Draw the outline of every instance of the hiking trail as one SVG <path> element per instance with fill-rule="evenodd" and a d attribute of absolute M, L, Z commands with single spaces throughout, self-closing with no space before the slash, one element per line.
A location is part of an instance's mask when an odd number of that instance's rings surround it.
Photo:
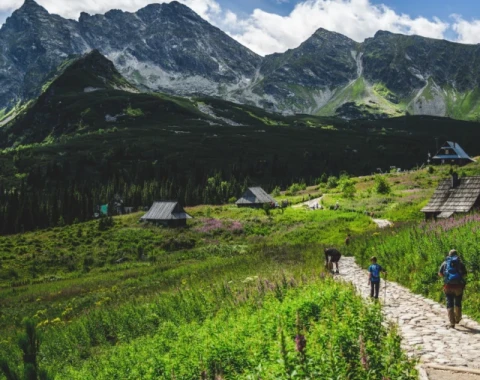
<path fill-rule="evenodd" d="M 384 219 L 372 219 L 375 224 L 381 229 L 387 228 L 393 226 L 393 224 L 391 221 Z"/>
<path fill-rule="evenodd" d="M 320 205 L 323 198 L 323 196 L 321 196 L 321 197 L 309 200 L 293 206 L 293 208 L 300 208 L 306 206 L 308 206 L 308 208 L 313 208 L 317 203 Z"/>
<path fill-rule="evenodd" d="M 466 368 L 480 370 L 480 324 L 465 316 L 455 329 L 447 329 L 447 317 L 445 305 L 436 302 L 416 294 L 394 282 L 387 281 L 386 303 L 384 303 L 385 289 L 385 282 L 382 278 L 380 293 L 383 313 L 388 320 L 396 323 L 403 338 L 402 345 L 409 355 L 419 358 L 425 374 L 427 369 L 429 376 L 422 379 L 441 380 L 447 372 L 436 369 L 428 369 L 428 364 Z M 366 298 L 369 297 L 368 273 L 357 265 L 353 257 L 342 257 L 340 264 L 340 274 L 335 276 L 336 279 L 352 283 L 359 294 Z M 455 372 L 451 379 L 467 379 L 480 380 L 480 375 Z"/>

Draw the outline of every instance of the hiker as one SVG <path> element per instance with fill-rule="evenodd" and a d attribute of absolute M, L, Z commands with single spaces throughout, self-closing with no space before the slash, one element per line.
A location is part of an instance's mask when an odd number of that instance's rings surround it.
<path fill-rule="evenodd" d="M 333 248 L 325 248 L 324 250 L 327 269 L 334 273 L 333 268 L 333 264 L 335 264 L 336 268 L 336 272 L 338 275 L 339 271 L 339 261 L 341 257 L 341 254 L 337 249 Z"/>
<path fill-rule="evenodd" d="M 462 320 L 462 302 L 463 294 L 466 282 L 465 277 L 467 273 L 465 266 L 460 259 L 456 250 L 452 249 L 446 259 L 440 267 L 438 275 L 444 279 L 444 291 L 446 298 L 448 318 L 449 318 L 449 327 L 453 328 Z"/>
<path fill-rule="evenodd" d="M 378 299 L 380 286 L 380 274 L 381 272 L 388 273 L 378 264 L 377 263 L 377 259 L 374 255 L 370 260 L 371 260 L 371 264 L 368 270 L 369 272 L 369 284 L 371 288 L 370 295 L 371 299 L 372 298 Z"/>
<path fill-rule="evenodd" d="M 347 237 L 345 239 L 345 251 L 348 256 L 349 251 L 348 250 L 350 244 L 351 236 L 350 234 L 347 234 Z"/>

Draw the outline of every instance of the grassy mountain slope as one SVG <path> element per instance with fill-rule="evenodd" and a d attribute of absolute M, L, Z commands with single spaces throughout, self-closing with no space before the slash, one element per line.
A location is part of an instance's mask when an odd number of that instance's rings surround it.
<path fill-rule="evenodd" d="M 181 98 L 158 94 L 140 94 L 124 90 L 125 86 L 134 91 L 118 74 L 107 60 L 97 54 L 92 54 L 70 63 L 46 89 L 42 96 L 13 121 L 0 129 L 0 171 L 0 207 L 1 211 L 0 232 L 10 233 L 91 219 L 95 205 L 110 202 L 115 194 L 119 194 L 132 207 L 144 206 L 156 198 L 176 198 L 188 206 L 207 202 L 220 203 L 239 195 L 247 185 L 263 185 L 269 190 L 295 182 L 315 183 L 322 175 L 338 174 L 343 170 L 353 174 L 369 174 L 380 166 L 384 170 L 391 166 L 410 168 L 424 163 L 428 153 L 435 152 L 435 139 L 457 141 L 472 155 L 479 154 L 475 141 L 480 132 L 477 124 L 433 117 L 410 117 L 371 121 L 350 121 L 306 115 L 286 116 L 269 113 L 261 109 L 212 98 Z M 363 84 L 352 85 L 351 94 L 364 92 Z"/>
<path fill-rule="evenodd" d="M 20 358 L 13 338 L 23 316 L 31 316 L 42 331 L 44 342 L 41 347 L 42 365 L 61 378 L 103 378 L 114 374 L 120 377 L 146 377 L 153 370 L 156 377 L 169 377 L 172 370 L 189 378 L 197 373 L 221 371 L 227 376 L 253 374 L 261 360 L 263 369 L 256 369 L 267 378 L 272 373 L 281 378 L 291 365 L 299 371 L 305 370 L 295 355 L 294 340 L 297 328 L 308 338 L 309 371 L 316 374 L 327 371 L 342 377 L 365 378 L 364 368 L 357 366 L 357 354 L 347 352 L 347 346 L 359 353 L 359 334 L 368 342 L 367 330 L 378 331 L 380 346 L 369 348 L 370 363 L 380 375 L 396 376 L 396 369 L 406 378 L 414 378 L 411 364 L 405 360 L 397 345 L 392 345 L 395 332 L 379 330 L 380 317 L 376 308 L 364 307 L 351 288 L 318 277 L 323 260 L 319 253 L 323 245 L 341 245 L 348 231 L 356 236 L 374 231 L 374 225 L 361 210 L 349 210 L 341 197 L 342 212 L 327 210 L 316 212 L 293 208 L 272 211 L 269 216 L 262 210 L 239 209 L 234 206 L 202 206 L 186 209 L 194 218 L 185 230 L 171 230 L 138 224 L 141 213 L 115 218 L 113 226 L 101 229 L 98 221 L 0 238 L 1 280 L 0 351 L 14 363 Z M 387 197 L 372 194 L 373 179 L 355 179 L 359 200 L 369 199 L 388 209 Z M 328 329 L 330 346 L 347 364 L 351 353 L 354 358 L 349 366 L 334 364 L 317 357 L 314 353 L 328 351 L 321 338 Z M 402 202 L 409 191 L 401 187 L 423 172 L 389 177 L 395 193 L 389 196 Z M 293 201 L 327 191 L 326 207 L 341 196 L 337 189 L 322 188 L 310 188 L 293 197 L 281 195 Z M 286 341 L 285 352 L 291 364 L 280 365 L 277 356 L 282 338 Z M 155 361 L 143 360 L 155 350 Z M 417 189 L 428 193 L 425 181 Z M 395 372 L 384 363 L 395 363 Z M 211 326 L 217 326 L 212 336 Z M 403 184 L 395 184 L 400 177 Z"/>
<path fill-rule="evenodd" d="M 206 205 L 186 209 L 193 217 L 186 229 L 172 230 L 137 223 L 142 212 L 114 218 L 112 226 L 102 227 L 97 221 L 0 238 L 0 332 L 0 353 L 12 363 L 18 363 L 21 356 L 14 339 L 24 316 L 32 317 L 44 337 L 39 351 L 43 359 L 40 365 L 60 378 L 80 378 L 135 377 L 170 378 L 172 371 L 189 379 L 199 373 L 244 376 L 255 374 L 267 378 L 281 378 L 294 369 L 320 375 L 326 371 L 336 376 L 362 379 L 367 376 L 359 361 L 361 336 L 367 346 L 370 370 L 374 367 L 379 379 L 386 376 L 414 379 L 413 364 L 400 352 L 400 343 L 394 330 L 383 330 L 378 308 L 364 305 L 351 288 L 318 275 L 323 265 L 321 250 L 324 245 L 341 247 L 347 233 L 353 234 L 352 249 L 360 258 L 369 253 L 373 244 L 383 252 L 387 243 L 392 244 L 397 235 L 402 237 L 400 247 L 405 243 L 403 228 L 379 234 L 365 211 L 403 223 L 417 221 L 421 216 L 419 210 L 431 194 L 437 182 L 449 174 L 447 166 L 430 173 L 426 170 L 385 175 L 393 191 L 385 195 L 376 194 L 374 176 L 354 178 L 356 193 L 353 199 L 343 198 L 341 188 L 311 187 L 292 196 L 284 194 L 277 198 L 295 202 L 324 193 L 324 211 L 309 211 L 302 207 L 271 211 L 268 216 L 263 210 L 239 209 L 232 205 L 214 206 Z M 406 265 L 396 267 L 407 269 L 412 277 L 409 285 L 422 283 L 434 287 L 434 281 Z M 295 337 L 300 334 L 307 338 L 306 367 L 295 349 Z M 382 263 L 397 277 L 391 256 L 382 256 Z M 479 299 L 468 296 L 464 308 L 474 311 Z M 480 170 L 478 163 L 462 169 L 465 174 L 478 174 Z M 339 212 L 327 209 L 338 200 L 341 206 Z M 335 361 L 316 353 L 335 352 Z M 454 237 L 456 226 L 447 235 Z M 378 336 L 372 337 L 368 331 L 375 331 Z M 468 261 L 469 269 L 475 261 Z M 366 243 L 369 250 L 363 254 Z"/>

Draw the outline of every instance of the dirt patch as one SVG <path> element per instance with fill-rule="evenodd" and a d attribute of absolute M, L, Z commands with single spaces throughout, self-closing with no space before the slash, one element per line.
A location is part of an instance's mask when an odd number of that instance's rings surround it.
<path fill-rule="evenodd" d="M 426 370 L 428 375 L 428 380 L 480 380 L 480 375 L 448 371 L 440 370 L 427 368 Z"/>

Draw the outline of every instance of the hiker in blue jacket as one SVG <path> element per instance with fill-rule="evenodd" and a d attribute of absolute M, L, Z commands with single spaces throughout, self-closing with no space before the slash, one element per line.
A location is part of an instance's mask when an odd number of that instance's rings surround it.
<path fill-rule="evenodd" d="M 369 283 L 371 287 L 371 289 L 370 296 L 373 298 L 378 299 L 380 284 L 380 274 L 381 272 L 388 273 L 378 264 L 377 263 L 377 259 L 375 256 L 371 257 L 371 264 L 368 270 L 369 272 Z"/>
<path fill-rule="evenodd" d="M 465 278 L 467 274 L 465 266 L 460 259 L 456 250 L 452 249 L 446 259 L 440 267 L 438 275 L 444 279 L 444 291 L 447 303 L 447 311 L 450 325 L 448 326 L 453 328 L 462 320 L 462 302 L 463 294 L 466 283 Z"/>

